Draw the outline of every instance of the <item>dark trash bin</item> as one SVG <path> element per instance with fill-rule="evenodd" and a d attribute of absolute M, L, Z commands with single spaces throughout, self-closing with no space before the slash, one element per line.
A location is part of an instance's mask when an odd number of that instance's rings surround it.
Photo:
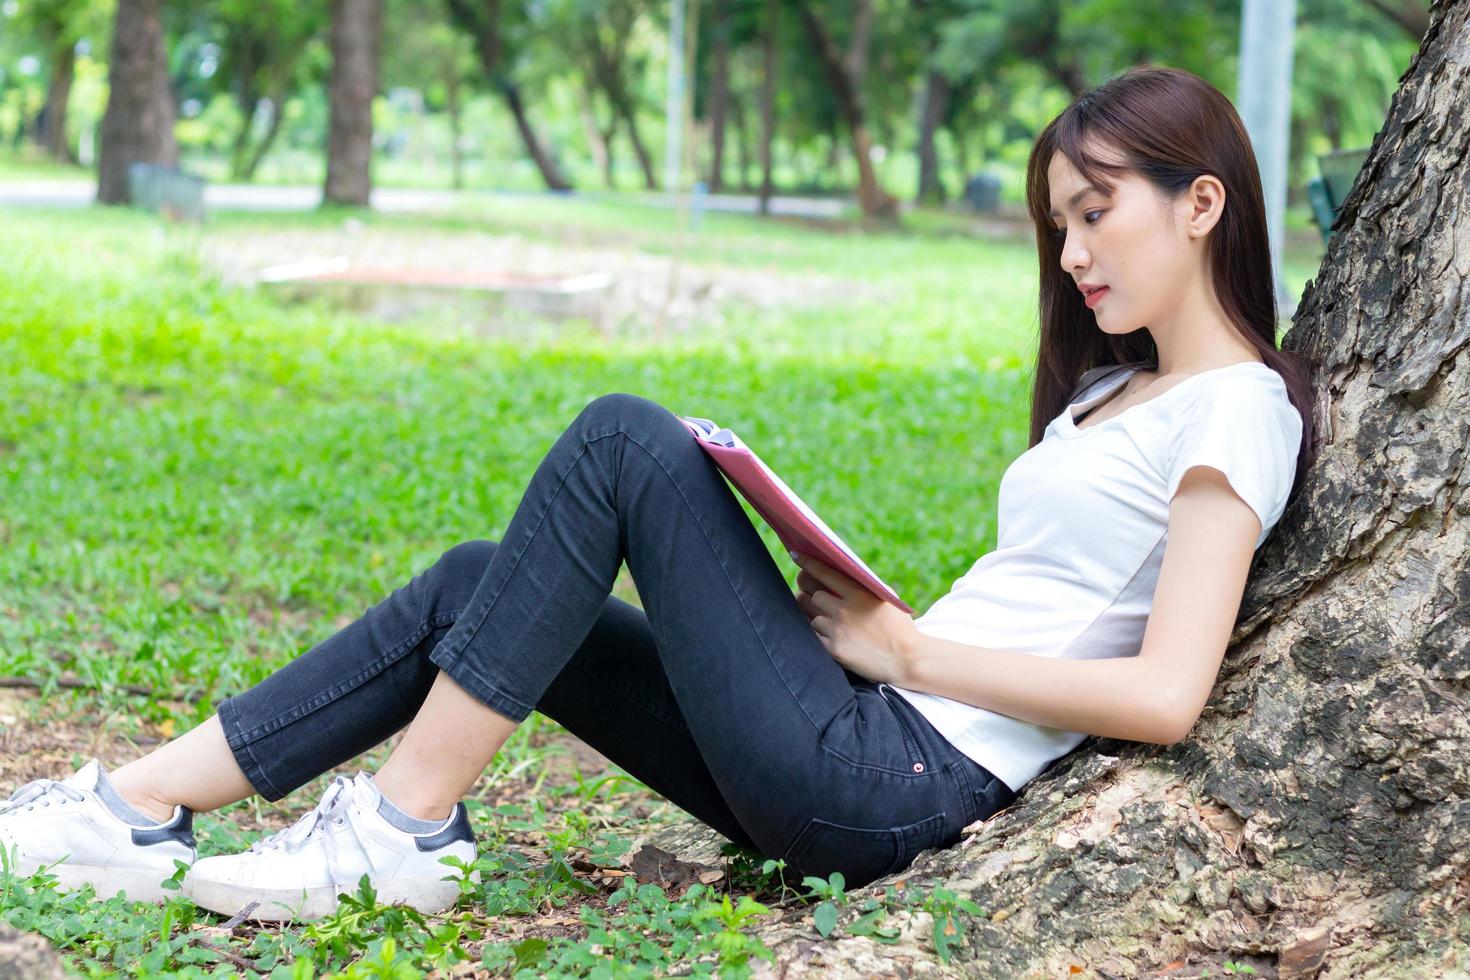
<path fill-rule="evenodd" d="M 1001 181 L 999 177 L 986 173 L 977 173 L 965 183 L 964 199 L 970 208 L 977 211 L 995 213 L 999 208 Z"/>

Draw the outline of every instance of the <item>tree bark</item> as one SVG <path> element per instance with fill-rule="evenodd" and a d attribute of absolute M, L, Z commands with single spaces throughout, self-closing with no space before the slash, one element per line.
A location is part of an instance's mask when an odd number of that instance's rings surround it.
<path fill-rule="evenodd" d="M 468 32 L 475 42 L 475 49 L 486 77 L 499 92 L 511 112 L 525 147 L 549 190 L 571 190 L 572 185 L 561 173 L 554 160 L 539 140 L 516 83 L 501 67 L 503 47 L 500 31 L 501 0 L 482 0 L 479 10 L 468 0 L 445 0 L 452 21 Z"/>
<path fill-rule="evenodd" d="M 923 203 L 943 203 L 947 197 L 946 190 L 939 174 L 939 164 L 935 144 L 935 135 L 947 109 L 950 93 L 950 83 L 943 73 L 931 70 L 926 77 L 920 119 L 918 149 L 919 171 L 917 197 Z"/>
<path fill-rule="evenodd" d="M 658 182 L 650 156 L 643 141 L 637 124 L 636 113 L 631 101 L 619 84 L 609 95 L 623 124 L 643 174 L 646 188 L 655 191 L 658 187 Z"/>
<path fill-rule="evenodd" d="M 853 63 L 851 54 L 844 56 L 807 2 L 797 4 L 798 11 L 826 72 L 842 116 L 848 127 L 859 172 L 858 198 L 865 218 L 888 220 L 897 216 L 897 200 L 880 186 L 871 159 L 872 140 L 868 129 L 859 81 L 849 75 L 849 65 Z"/>
<path fill-rule="evenodd" d="M 248 182 L 253 180 L 256 172 L 278 136 L 284 112 L 284 105 L 289 89 L 284 87 L 271 97 L 271 116 L 266 132 L 254 147 L 239 174 L 239 179 Z"/>
<path fill-rule="evenodd" d="M 500 84 L 501 94 L 512 114 L 522 139 L 549 190 L 571 190 L 572 185 L 561 174 L 555 162 L 536 135 L 517 85 L 508 78 L 502 78 Z"/>
<path fill-rule="evenodd" d="M 763 52 L 763 66 L 759 100 L 761 132 L 760 139 L 761 183 L 759 197 L 759 212 L 763 215 L 769 214 L 770 201 L 774 191 L 772 146 L 774 138 L 774 98 L 776 79 L 777 36 L 780 12 L 779 0 L 766 0 L 762 42 Z"/>
<path fill-rule="evenodd" d="M 76 162 L 66 135 L 66 124 L 70 90 L 74 79 L 75 57 L 75 40 L 67 36 L 57 43 L 51 59 L 51 72 L 44 112 L 44 125 L 37 128 L 36 139 L 41 148 L 58 161 L 70 164 Z"/>
<path fill-rule="evenodd" d="M 712 77 L 708 105 L 708 113 L 711 141 L 711 158 L 708 186 L 710 193 L 719 193 L 723 188 L 723 177 L 726 110 L 729 93 L 729 35 L 730 31 L 729 0 L 716 0 L 713 15 L 714 52 Z"/>
<path fill-rule="evenodd" d="M 118 0 L 109 58 L 109 92 L 107 105 L 100 128 L 98 203 L 121 204 L 130 202 L 127 172 L 131 163 L 142 162 L 172 166 L 177 164 L 177 145 L 173 135 L 174 107 L 168 86 L 165 41 L 161 16 L 161 0 Z"/>
<path fill-rule="evenodd" d="M 254 117 L 262 101 L 252 82 L 255 68 L 241 78 L 239 106 L 246 118 L 238 137 L 232 162 L 232 179 L 250 182 L 279 134 L 286 101 L 292 92 L 298 63 L 304 54 L 310 37 L 301 37 L 289 50 L 273 52 L 264 99 L 269 101 L 271 115 L 266 131 L 254 145 L 250 145 Z"/>
<path fill-rule="evenodd" d="M 753 155 L 749 143 L 749 125 L 744 97 L 732 92 L 728 96 L 729 115 L 735 131 L 736 163 L 738 170 L 737 186 L 741 192 L 746 192 L 750 186 L 750 172 Z"/>
<path fill-rule="evenodd" d="M 844 911 L 832 939 L 816 941 L 808 906 L 766 917 L 756 934 L 779 958 L 761 968 L 773 976 L 870 976 L 875 963 L 893 964 L 894 975 L 996 977 L 1223 975 L 1226 959 L 1281 978 L 1434 977 L 1463 974 L 1470 886 L 1470 501 L 1470 188 L 1463 165 L 1470 142 L 1470 72 L 1470 0 L 1436 3 L 1422 48 L 1409 67 L 1338 221 L 1321 268 L 1305 292 L 1282 346 L 1316 361 L 1314 418 L 1321 429 L 1320 454 L 1275 532 L 1256 557 L 1235 629 L 1207 710 L 1188 737 L 1172 747 L 1090 738 L 1027 785 L 1011 808 L 975 825 L 955 847 L 923 852 L 910 868 L 855 894 L 853 904 L 902 878 L 908 890 L 950 889 L 987 912 L 958 920 L 962 944 L 947 968 L 936 962 L 929 935 L 891 945 L 840 935 L 859 910 Z"/>
<path fill-rule="evenodd" d="M 372 148 L 372 102 L 378 87 L 382 15 L 382 0 L 332 0 L 330 38 L 332 61 L 329 84 L 330 117 L 324 203 L 365 206 L 370 204 Z"/>
<path fill-rule="evenodd" d="M 451 135 L 451 186 L 457 190 L 464 188 L 462 136 L 462 110 L 461 87 L 462 83 L 457 63 L 452 58 L 446 66 L 445 74 L 446 96 L 446 111 L 449 120 Z"/>

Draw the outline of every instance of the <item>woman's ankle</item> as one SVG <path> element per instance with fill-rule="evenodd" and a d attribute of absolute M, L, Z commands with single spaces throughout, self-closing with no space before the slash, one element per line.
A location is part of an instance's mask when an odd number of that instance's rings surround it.
<path fill-rule="evenodd" d="M 129 770 L 129 766 L 125 766 L 113 772 L 107 773 L 106 777 L 118 795 L 135 810 L 160 822 L 167 820 L 172 816 L 176 802 L 169 800 L 137 781 Z"/>
<path fill-rule="evenodd" d="M 427 798 L 404 787 L 397 786 L 388 781 L 379 782 L 378 774 L 374 774 L 372 780 L 382 799 L 386 801 L 391 808 L 414 820 L 442 822 L 452 814 L 455 804 L 459 801 L 446 802 L 441 799 Z"/>

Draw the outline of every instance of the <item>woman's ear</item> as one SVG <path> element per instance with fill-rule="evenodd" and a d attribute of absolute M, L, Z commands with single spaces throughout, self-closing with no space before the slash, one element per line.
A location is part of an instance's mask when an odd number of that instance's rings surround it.
<path fill-rule="evenodd" d="M 1202 238 L 1211 231 L 1222 216 L 1225 198 L 1225 190 L 1219 179 L 1209 174 L 1202 174 L 1194 180 L 1184 196 L 1186 224 L 1186 230 L 1190 237 Z"/>

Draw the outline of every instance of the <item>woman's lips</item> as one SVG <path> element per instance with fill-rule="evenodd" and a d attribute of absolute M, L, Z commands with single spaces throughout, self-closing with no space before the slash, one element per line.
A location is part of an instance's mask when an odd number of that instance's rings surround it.
<path fill-rule="evenodd" d="M 1084 300 L 1085 304 L 1088 308 L 1093 308 L 1109 292 L 1109 287 L 1104 286 L 1086 295 Z"/>

